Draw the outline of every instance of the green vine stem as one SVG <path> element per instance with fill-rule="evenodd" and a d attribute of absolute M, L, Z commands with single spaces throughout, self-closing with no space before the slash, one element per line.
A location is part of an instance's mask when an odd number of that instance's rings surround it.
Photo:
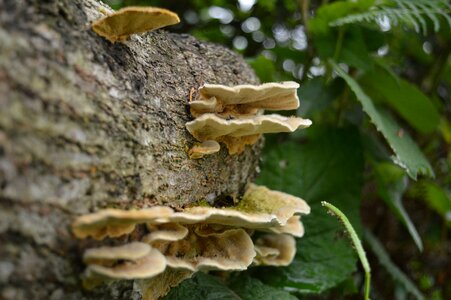
<path fill-rule="evenodd" d="M 325 201 L 322 201 L 321 204 L 328 209 L 329 212 L 334 215 L 343 223 L 345 227 L 357 252 L 359 258 L 363 267 L 365 274 L 365 295 L 364 299 L 369 300 L 370 286 L 371 274 L 371 270 L 364 250 L 362 244 L 355 231 L 348 219 L 338 208 L 331 204 Z"/>

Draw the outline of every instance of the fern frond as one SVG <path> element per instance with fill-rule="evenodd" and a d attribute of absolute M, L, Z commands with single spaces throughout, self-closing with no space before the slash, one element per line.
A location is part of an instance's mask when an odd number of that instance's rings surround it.
<path fill-rule="evenodd" d="M 399 6 L 404 5 L 406 5 L 412 12 L 413 14 L 421 25 L 423 35 L 426 35 L 427 31 L 427 25 L 426 21 L 422 16 L 420 10 L 415 5 L 410 2 L 403 3 L 401 2 L 402 4 Z"/>
<path fill-rule="evenodd" d="M 368 11 L 361 13 L 349 15 L 335 20 L 328 25 L 333 26 L 341 26 L 347 24 L 366 22 L 370 23 L 379 21 L 386 17 L 394 24 L 403 23 L 412 26 L 416 32 L 426 34 L 427 30 L 427 20 L 430 19 L 433 24 L 434 31 L 438 31 L 440 28 L 440 22 L 439 17 L 442 16 L 447 22 L 449 27 L 451 28 L 451 19 L 450 15 L 451 9 L 451 4 L 446 0 L 391 0 L 391 1 L 376 5 L 372 7 Z"/>

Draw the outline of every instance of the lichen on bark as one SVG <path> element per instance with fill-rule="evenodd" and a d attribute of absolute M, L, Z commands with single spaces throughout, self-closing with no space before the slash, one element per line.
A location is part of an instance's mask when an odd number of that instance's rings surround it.
<path fill-rule="evenodd" d="M 255 177 L 261 142 L 239 155 L 229 156 L 225 150 L 201 160 L 189 160 L 187 152 L 196 140 L 185 130 L 185 123 L 191 119 L 187 105 L 189 91 L 205 83 L 234 84 L 258 84 L 258 79 L 240 56 L 220 46 L 196 40 L 192 36 L 175 34 L 162 30 L 134 36 L 127 42 L 113 44 L 95 34 L 89 27 L 91 22 L 102 16 L 102 11 L 111 9 L 95 0 L 74 0 L 20 1 L 0 0 L 0 299 L 68 299 L 93 298 L 124 299 L 133 295 L 133 282 L 122 282 L 91 292 L 82 290 L 79 277 L 83 269 L 80 257 L 85 245 L 73 237 L 68 226 L 75 216 L 106 207 L 137 208 L 161 205 L 179 207 L 213 196 L 242 193 L 245 185 Z"/>

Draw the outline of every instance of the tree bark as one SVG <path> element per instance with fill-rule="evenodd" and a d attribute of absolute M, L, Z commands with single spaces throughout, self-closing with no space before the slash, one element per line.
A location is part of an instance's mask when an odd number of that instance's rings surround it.
<path fill-rule="evenodd" d="M 256 174 L 261 142 L 239 155 L 229 156 L 224 148 L 220 153 L 198 160 L 188 160 L 187 151 L 195 141 L 185 129 L 185 123 L 191 119 L 187 106 L 189 91 L 205 83 L 231 84 L 258 83 L 256 76 L 238 55 L 217 45 L 199 41 L 187 35 L 172 34 L 161 30 L 138 36 L 134 34 L 128 42 L 112 44 L 90 30 L 90 23 L 112 9 L 94 0 L 0 0 L 0 299 L 126 299 L 139 296 L 133 294 L 133 282 L 120 282 L 91 291 L 82 290 L 80 276 L 84 268 L 80 258 L 87 243 L 74 238 L 69 227 L 75 216 L 106 207 L 140 208 L 158 205 L 167 205 L 178 208 L 196 201 L 232 194 L 239 195 Z"/>

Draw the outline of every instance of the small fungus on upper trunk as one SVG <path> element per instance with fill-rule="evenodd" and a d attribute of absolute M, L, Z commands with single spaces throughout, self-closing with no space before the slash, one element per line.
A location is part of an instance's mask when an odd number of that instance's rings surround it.
<path fill-rule="evenodd" d="M 91 27 L 98 34 L 113 43 L 117 41 L 124 41 L 132 34 L 142 33 L 167 26 L 176 24 L 180 22 L 178 15 L 168 10 L 155 7 L 125 7 L 112 14 L 98 20 L 93 23 Z"/>

